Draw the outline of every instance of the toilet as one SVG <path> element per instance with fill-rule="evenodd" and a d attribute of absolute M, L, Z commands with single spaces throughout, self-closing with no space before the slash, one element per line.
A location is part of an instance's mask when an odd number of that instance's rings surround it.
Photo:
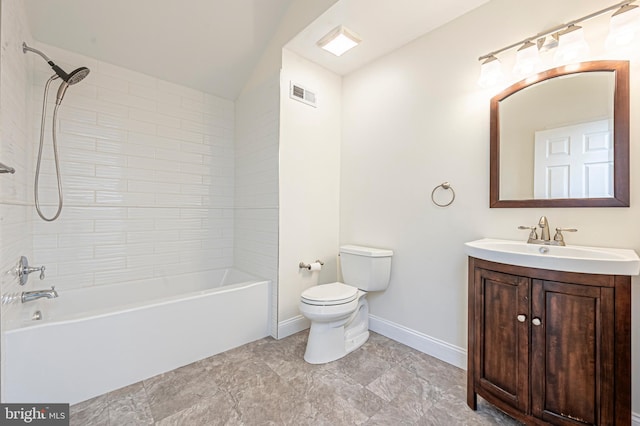
<path fill-rule="evenodd" d="M 366 299 L 367 292 L 385 290 L 388 286 L 390 278 L 392 250 L 350 245 L 340 246 L 341 269 L 344 283 L 338 282 L 311 287 L 302 293 L 299 308 L 302 315 L 311 321 L 311 325 L 304 357 L 305 361 L 311 364 L 323 364 L 339 359 L 358 348 L 367 341 L 369 336 L 368 325 L 368 303 Z"/>

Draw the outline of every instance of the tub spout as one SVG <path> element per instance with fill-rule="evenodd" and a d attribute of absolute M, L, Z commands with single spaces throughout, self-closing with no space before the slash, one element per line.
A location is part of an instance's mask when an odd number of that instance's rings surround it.
<path fill-rule="evenodd" d="M 38 290 L 34 291 L 22 292 L 21 299 L 22 303 L 24 303 L 42 298 L 46 298 L 50 299 L 58 297 L 58 294 L 53 285 L 50 290 Z"/>

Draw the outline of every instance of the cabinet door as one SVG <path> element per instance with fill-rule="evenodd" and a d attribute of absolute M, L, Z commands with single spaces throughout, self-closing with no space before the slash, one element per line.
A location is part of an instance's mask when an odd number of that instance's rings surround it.
<path fill-rule="evenodd" d="M 598 425 L 613 424 L 614 372 L 614 296 L 613 289 L 538 280 L 532 280 L 532 318 L 531 341 L 532 349 L 531 368 L 532 414 L 554 424 L 565 425 Z"/>
<path fill-rule="evenodd" d="M 529 279 L 522 277 L 476 268 L 474 295 L 475 304 L 474 311 L 474 322 L 476 341 L 474 357 L 474 380 L 476 389 L 482 390 L 482 396 L 496 404 L 495 398 L 523 412 L 527 412 L 529 403 L 528 361 L 529 339 Z"/>

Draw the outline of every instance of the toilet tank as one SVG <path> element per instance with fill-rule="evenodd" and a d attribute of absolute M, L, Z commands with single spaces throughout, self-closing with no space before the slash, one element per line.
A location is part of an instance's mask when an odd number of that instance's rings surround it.
<path fill-rule="evenodd" d="M 365 291 L 378 291 L 385 290 L 388 286 L 390 278 L 392 250 L 351 245 L 345 245 L 340 247 L 341 269 L 344 283 L 358 288 Z"/>

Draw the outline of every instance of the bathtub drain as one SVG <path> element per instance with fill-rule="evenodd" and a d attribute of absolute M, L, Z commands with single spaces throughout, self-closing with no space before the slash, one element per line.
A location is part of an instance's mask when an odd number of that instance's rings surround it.
<path fill-rule="evenodd" d="M 32 320 L 41 320 L 42 318 L 42 314 L 40 310 L 36 310 L 38 311 L 35 311 L 32 317 Z"/>

